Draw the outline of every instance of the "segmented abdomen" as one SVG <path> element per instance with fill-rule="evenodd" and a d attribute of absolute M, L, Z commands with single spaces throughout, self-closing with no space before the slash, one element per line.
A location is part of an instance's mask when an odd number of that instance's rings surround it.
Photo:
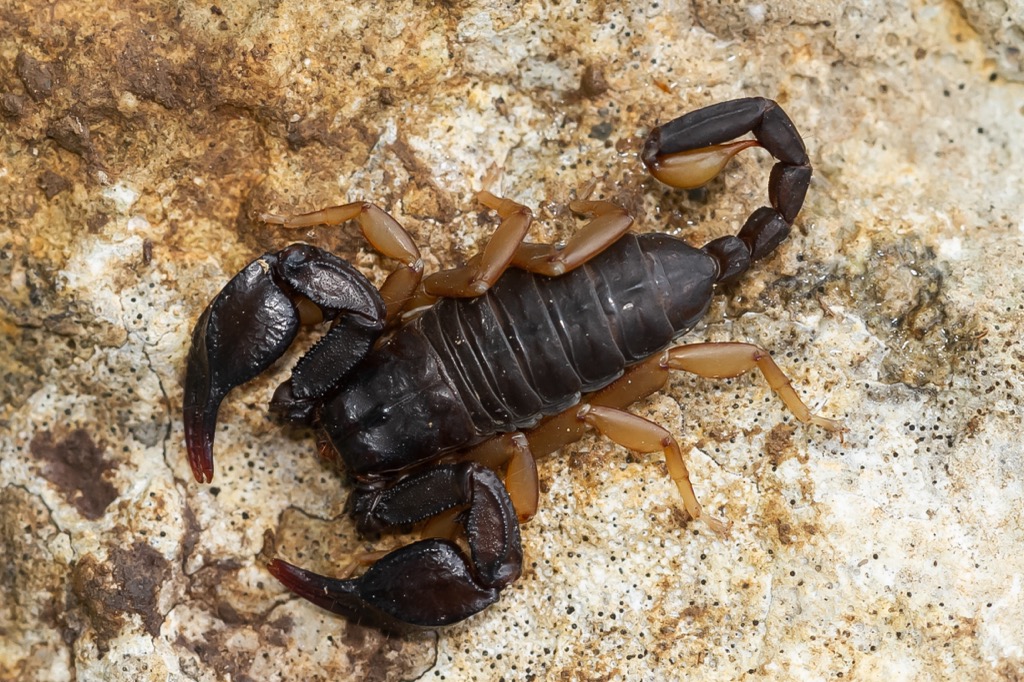
<path fill-rule="evenodd" d="M 627 235 L 593 260 L 562 277 L 547 278 L 510 268 L 487 294 L 473 299 L 444 299 L 414 322 L 437 355 L 439 363 L 464 403 L 476 428 L 482 435 L 531 427 L 541 418 L 572 406 L 584 393 L 600 389 L 618 378 L 627 366 L 650 356 L 692 327 L 707 310 L 718 266 L 710 256 L 666 234 Z"/>

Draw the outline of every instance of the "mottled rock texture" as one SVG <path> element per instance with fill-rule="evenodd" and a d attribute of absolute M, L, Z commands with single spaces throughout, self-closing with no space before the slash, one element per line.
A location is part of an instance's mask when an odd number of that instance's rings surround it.
<path fill-rule="evenodd" d="M 452 680 L 1019 679 L 1023 676 L 1024 458 L 1021 445 L 1024 306 L 1024 102 L 1022 2 L 959 3 L 471 1 L 58 3 L 0 3 L 0 679 L 9 680 Z M 635 410 L 678 433 L 703 502 L 732 526 L 723 536 L 686 517 L 659 455 L 634 455 L 593 437 L 541 463 L 542 511 L 523 529 L 527 569 L 496 606 L 455 627 L 402 640 L 349 624 L 283 592 L 264 567 L 276 555 L 329 574 L 369 547 L 345 517 L 346 479 L 318 461 L 310 435 L 272 422 L 263 407 L 297 355 L 227 400 L 220 416 L 217 479 L 209 486 L 194 483 L 185 460 L 180 416 L 184 359 L 193 322 L 226 279 L 258 255 L 299 237 L 337 251 L 379 282 L 392 265 L 369 251 L 352 226 L 287 234 L 256 219 L 264 211 L 301 211 L 365 197 L 388 209 L 415 235 L 432 270 L 470 255 L 497 222 L 473 202 L 485 186 L 537 208 L 536 241 L 564 239 L 577 225 L 565 205 L 588 182 L 638 215 L 640 230 L 679 233 L 698 244 L 735 231 L 764 197 L 769 159 L 749 152 L 704 191 L 677 193 L 645 178 L 635 153 L 651 126 L 699 106 L 748 94 L 776 98 L 802 130 L 817 172 L 796 230 L 776 255 L 720 295 L 692 339 L 749 341 L 771 349 L 813 409 L 846 421 L 845 439 L 796 424 L 757 375 L 718 383 L 683 376 Z"/>

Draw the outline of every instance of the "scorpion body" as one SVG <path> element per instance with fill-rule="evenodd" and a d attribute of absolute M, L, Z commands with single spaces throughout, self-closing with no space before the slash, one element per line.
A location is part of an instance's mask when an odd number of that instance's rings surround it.
<path fill-rule="evenodd" d="M 322 406 L 318 420 L 351 474 L 361 478 L 383 475 L 477 443 L 496 434 L 533 428 L 539 420 L 577 404 L 582 394 L 604 388 L 622 375 L 624 368 L 650 356 L 696 325 L 709 305 L 718 267 L 713 257 L 679 240 L 663 234 L 627 235 L 585 265 L 559 277 L 546 277 L 510 268 L 488 292 L 476 298 L 444 298 L 372 352 L 340 390 Z M 395 390 L 405 382 L 409 390 Z"/>
<path fill-rule="evenodd" d="M 784 241 L 803 202 L 812 172 L 802 140 L 786 114 L 771 100 L 750 98 L 705 107 L 652 130 L 640 157 L 652 175 L 668 185 L 688 188 L 705 184 L 740 150 L 761 145 L 778 160 L 769 178 L 769 205 L 753 211 L 738 235 L 719 238 L 698 249 L 666 234 L 630 235 L 631 216 L 609 201 L 578 201 L 569 207 L 595 217 L 563 247 L 523 243 L 532 215 L 523 205 L 482 192 L 480 200 L 503 218 L 493 238 L 466 266 L 435 274 L 423 281 L 418 248 L 394 219 L 372 204 L 355 203 L 292 217 L 265 215 L 266 221 L 293 227 L 358 220 L 371 245 L 401 264 L 379 290 L 347 262 L 311 245 L 295 244 L 257 259 L 230 281 L 205 310 L 194 330 L 185 385 L 184 418 L 189 460 L 197 481 L 213 479 L 212 449 L 219 403 L 230 390 L 261 373 L 287 350 L 304 321 L 330 320 L 330 329 L 299 362 L 275 394 L 270 407 L 290 421 L 317 429 L 321 455 L 342 462 L 355 484 L 347 506 L 361 532 L 370 536 L 423 523 L 421 540 L 390 551 L 361 555 L 343 578 L 328 578 L 275 559 L 268 568 L 286 587 L 330 611 L 392 629 L 438 626 L 462 620 L 497 600 L 500 591 L 521 574 L 520 524 L 535 513 L 538 491 L 534 458 L 555 450 L 593 428 L 626 447 L 645 452 L 662 451 L 689 514 L 721 529 L 721 523 L 702 514 L 676 440 L 664 429 L 623 409 L 663 386 L 671 369 L 712 377 L 731 377 L 757 367 L 798 419 L 834 431 L 839 425 L 809 412 L 766 351 L 746 344 L 670 345 L 700 320 L 717 285 L 731 282 Z M 433 305 L 409 315 L 413 302 L 426 299 Z M 369 566 L 360 576 L 349 577 L 361 563 Z M 752 131 L 756 140 L 735 139 Z"/>

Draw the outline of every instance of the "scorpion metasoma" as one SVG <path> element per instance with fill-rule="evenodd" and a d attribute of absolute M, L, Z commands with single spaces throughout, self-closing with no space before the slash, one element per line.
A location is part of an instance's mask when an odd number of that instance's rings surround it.
<path fill-rule="evenodd" d="M 623 409 L 664 386 L 672 369 L 708 377 L 734 377 L 756 367 L 799 420 L 835 431 L 838 423 L 810 413 L 766 350 L 744 343 L 670 344 L 703 317 L 716 286 L 732 281 L 785 240 L 802 205 L 812 172 L 802 139 L 785 112 L 771 99 L 747 98 L 711 105 L 652 129 L 640 157 L 654 178 L 677 188 L 705 185 L 740 150 L 761 145 L 777 159 L 768 184 L 770 204 L 751 213 L 737 236 L 723 236 L 697 249 L 668 234 L 630 234 L 631 215 L 611 201 L 572 201 L 570 209 L 593 218 L 563 246 L 523 243 L 533 216 L 527 207 L 482 191 L 478 198 L 500 215 L 501 224 L 481 252 L 464 266 L 422 278 L 423 264 L 413 239 L 391 216 L 371 203 L 358 202 L 295 216 L 263 215 L 264 221 L 292 228 L 357 220 L 372 247 L 401 263 L 378 290 L 349 263 L 316 247 L 299 243 L 260 257 L 235 276 L 213 300 L 197 322 L 188 359 L 183 411 L 189 463 L 198 482 L 212 481 L 216 413 L 226 393 L 267 369 L 291 345 L 301 325 L 330 320 L 329 330 L 295 365 L 291 377 L 276 390 L 270 408 L 290 422 L 315 428 L 321 455 L 343 463 L 355 485 L 347 506 L 361 533 L 371 536 L 420 524 L 422 539 L 389 552 L 363 553 L 345 578 L 328 578 L 275 559 L 268 568 L 288 589 L 328 610 L 389 629 L 439 626 L 463 620 L 498 600 L 499 592 L 521 574 L 523 556 L 518 525 L 536 512 L 539 487 L 534 459 L 575 440 L 590 426 L 627 449 L 663 453 L 690 516 L 720 528 L 722 523 L 701 513 L 678 443 L 666 429 Z"/>

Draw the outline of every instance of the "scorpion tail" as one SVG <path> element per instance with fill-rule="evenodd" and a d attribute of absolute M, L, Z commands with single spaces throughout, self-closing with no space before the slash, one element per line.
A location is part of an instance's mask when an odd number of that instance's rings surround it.
<path fill-rule="evenodd" d="M 721 264 L 718 282 L 730 282 L 747 269 L 751 263 L 768 255 L 788 236 L 792 224 L 801 208 L 811 179 L 812 169 L 802 138 L 787 115 L 776 102 L 763 98 L 744 98 L 712 105 L 684 115 L 652 130 L 645 143 L 641 158 L 651 174 L 664 183 L 678 188 L 695 188 L 711 180 L 734 155 L 751 146 L 762 146 L 778 160 L 769 177 L 769 206 L 761 207 L 752 213 L 737 236 L 718 238 L 703 248 Z M 747 133 L 752 133 L 757 140 L 734 140 Z"/>
<path fill-rule="evenodd" d="M 249 264 L 213 299 L 196 324 L 188 357 L 183 404 L 185 436 L 189 462 L 197 482 L 211 482 L 213 475 L 213 446 L 217 415 L 221 402 L 230 390 L 256 377 L 283 355 L 294 339 L 301 322 L 298 303 L 307 299 L 317 306 L 325 319 L 335 319 L 335 325 L 294 370 L 289 392 L 308 403 L 330 391 L 364 357 L 383 328 L 384 308 L 379 293 L 367 279 L 346 262 L 318 248 L 296 243 L 275 254 L 267 254 Z M 336 370 L 328 374 L 319 370 L 330 361 Z"/>

